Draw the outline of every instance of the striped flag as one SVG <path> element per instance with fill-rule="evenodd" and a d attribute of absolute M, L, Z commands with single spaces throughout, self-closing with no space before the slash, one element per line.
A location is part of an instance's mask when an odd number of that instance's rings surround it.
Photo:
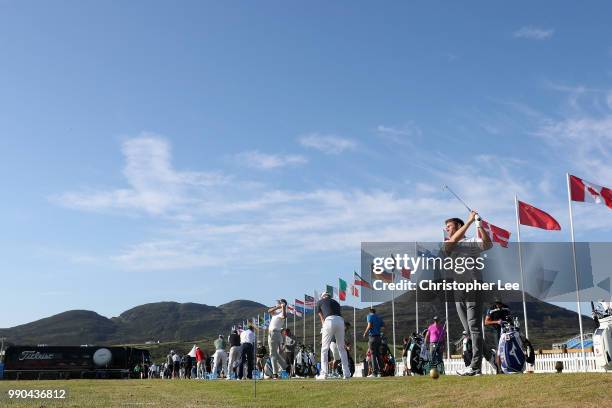
<path fill-rule="evenodd" d="M 359 297 L 359 290 L 357 286 L 353 284 L 351 284 L 350 287 L 350 291 L 353 297 Z"/>
<path fill-rule="evenodd" d="M 301 313 L 299 314 L 302 315 L 305 313 L 304 301 L 303 301 L 299 299 L 295 299 L 294 302 L 294 306 L 297 313 Z"/>
<path fill-rule="evenodd" d="M 339 279 L 339 300 L 344 301 L 346 301 L 347 283 L 347 282 L 340 278 Z"/>
<path fill-rule="evenodd" d="M 304 297 L 304 307 L 306 315 L 308 313 L 314 312 L 315 305 L 315 301 L 314 297 L 311 296 L 306 294 Z"/>
<path fill-rule="evenodd" d="M 271 315 L 269 313 L 265 312 L 264 311 L 263 327 L 265 328 L 269 327 L 269 326 L 271 319 Z"/>
<path fill-rule="evenodd" d="M 372 288 L 371 283 L 361 277 L 357 272 L 354 272 L 354 285 L 369 288 L 371 289 Z"/>
<path fill-rule="evenodd" d="M 303 315 L 303 307 L 301 308 L 299 308 L 294 305 L 291 305 L 291 304 L 287 306 L 288 310 L 291 314 L 293 314 L 298 317 L 302 317 Z"/>

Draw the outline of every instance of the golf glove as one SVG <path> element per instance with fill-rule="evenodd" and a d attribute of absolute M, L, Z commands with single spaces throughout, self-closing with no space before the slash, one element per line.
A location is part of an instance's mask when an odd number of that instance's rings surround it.
<path fill-rule="evenodd" d="M 480 228 L 481 226 L 481 222 L 482 218 L 477 214 L 476 213 L 475 220 L 475 224 L 476 228 Z"/>

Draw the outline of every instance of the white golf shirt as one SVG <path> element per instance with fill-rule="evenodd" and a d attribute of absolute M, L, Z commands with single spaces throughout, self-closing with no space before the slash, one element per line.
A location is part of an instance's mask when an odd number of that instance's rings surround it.
<path fill-rule="evenodd" d="M 242 344 L 247 343 L 255 344 L 255 340 L 256 341 L 254 332 L 250 330 L 245 330 L 240 335 L 240 339 Z"/>
<path fill-rule="evenodd" d="M 282 309 L 277 309 L 274 313 L 271 318 L 269 329 L 271 331 L 280 331 L 283 327 L 283 323 L 284 319 L 280 316 L 282 316 Z"/>

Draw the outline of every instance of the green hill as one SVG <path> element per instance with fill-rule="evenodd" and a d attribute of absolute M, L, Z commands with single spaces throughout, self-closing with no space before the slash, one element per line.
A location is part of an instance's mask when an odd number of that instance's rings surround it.
<path fill-rule="evenodd" d="M 196 340 L 206 346 L 219 334 L 227 334 L 233 324 L 264 313 L 266 306 L 256 302 L 245 300 L 236 300 L 217 307 L 194 303 L 161 302 L 140 305 L 109 319 L 92 311 L 78 310 L 69 311 L 22 325 L 0 330 L 0 336 L 6 337 L 8 344 L 37 344 L 60 345 L 100 344 L 142 344 L 161 354 L 171 347 L 186 349 Z M 529 297 L 528 309 L 530 338 L 536 348 L 550 349 L 553 343 L 563 341 L 579 333 L 576 313 Z M 402 337 L 410 335 L 416 328 L 414 293 L 408 293 L 398 297 L 395 301 L 396 329 L 396 344 L 400 346 Z M 419 330 L 426 327 L 433 315 L 444 316 L 444 305 L 440 303 L 421 303 L 419 305 Z M 313 314 L 306 316 L 306 333 L 302 317 L 295 321 L 295 333 L 299 340 L 311 344 L 313 340 Z M 453 304 L 449 304 L 450 331 L 452 339 L 459 339 L 462 329 Z M 376 306 L 377 311 L 387 323 L 386 336 L 391 337 L 391 320 L 392 312 L 391 301 Z M 356 309 L 357 342 L 361 342 L 368 308 Z M 522 306 L 518 297 L 505 299 L 517 316 L 522 317 Z M 353 311 L 351 307 L 343 307 L 343 314 L 346 320 L 352 323 Z M 593 331 L 593 322 L 585 317 L 583 321 L 585 332 Z M 320 325 L 317 320 L 316 327 L 317 341 L 320 341 Z M 293 318 L 289 316 L 288 327 L 293 329 Z M 358 344 L 359 351 L 364 344 Z"/>

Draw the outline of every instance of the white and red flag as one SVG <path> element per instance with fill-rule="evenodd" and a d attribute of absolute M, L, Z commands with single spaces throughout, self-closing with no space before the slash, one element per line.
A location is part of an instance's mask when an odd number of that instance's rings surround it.
<path fill-rule="evenodd" d="M 489 237 L 493 243 L 496 243 L 500 245 L 505 248 L 509 247 L 508 246 L 508 242 L 510 238 L 510 232 L 504 229 L 494 225 L 487 222 L 483 219 L 481 223 L 482 228 L 488 233 Z M 480 231 L 478 231 L 479 237 L 481 240 Z"/>
<path fill-rule="evenodd" d="M 570 186 L 571 200 L 579 202 L 587 202 L 605 205 L 612 210 L 612 189 L 600 186 L 585 180 L 572 175 L 570 175 Z"/>

